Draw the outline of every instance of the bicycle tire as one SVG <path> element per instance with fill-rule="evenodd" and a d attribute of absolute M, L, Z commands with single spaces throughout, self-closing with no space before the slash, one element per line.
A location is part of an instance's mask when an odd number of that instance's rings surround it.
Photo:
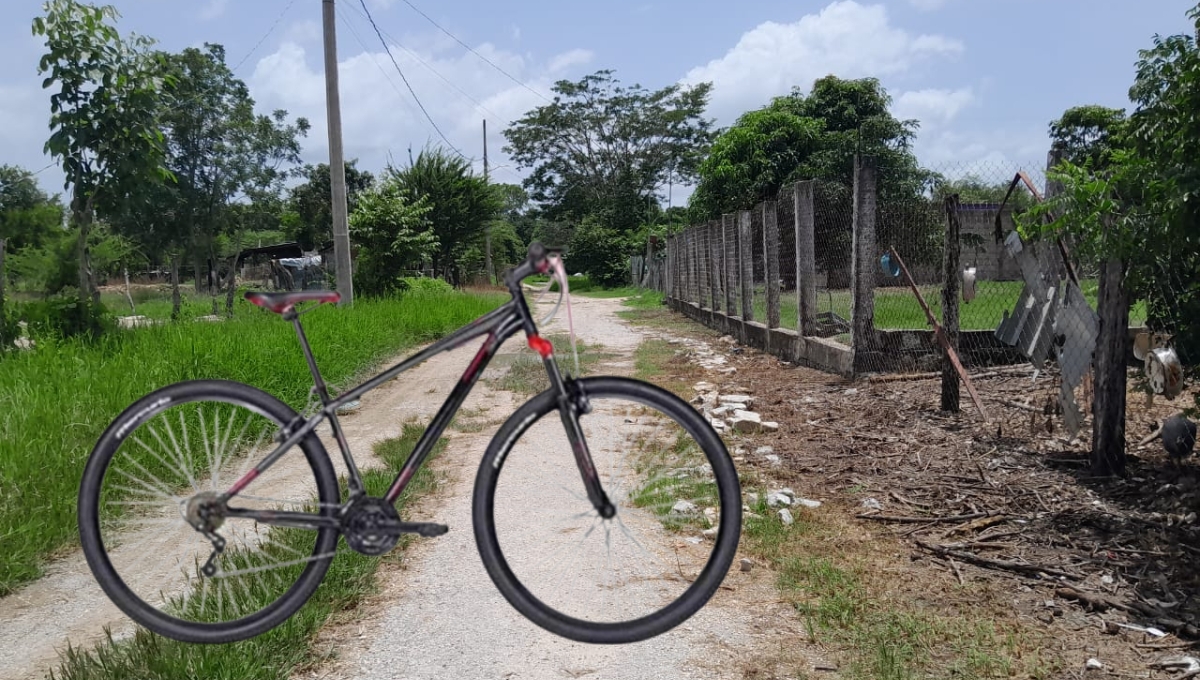
<path fill-rule="evenodd" d="M 588 398 L 623 398 L 642 403 L 670 415 L 699 444 L 712 467 L 721 505 L 718 534 L 714 549 L 699 576 L 683 594 L 666 606 L 635 620 L 619 622 L 592 622 L 566 615 L 540 600 L 517 578 L 501 550 L 495 524 L 494 508 L 497 481 L 513 445 L 536 422 L 547 415 L 558 411 L 558 393 L 549 389 L 527 401 L 504 423 L 490 443 L 477 473 L 473 498 L 473 525 L 477 546 L 487 572 L 496 586 L 509 603 L 533 623 L 555 634 L 575 641 L 599 644 L 622 644 L 642 641 L 666 632 L 691 617 L 709 601 L 726 575 L 735 556 L 740 538 L 742 505 L 739 480 L 732 460 L 721 438 L 701 414 L 673 393 L 647 382 L 623 377 L 594 377 L 578 380 Z M 568 457 L 564 460 L 574 468 L 574 461 Z"/>
<path fill-rule="evenodd" d="M 269 393 L 241 383 L 216 380 L 199 380 L 176 383 L 147 394 L 123 411 L 103 433 L 89 457 L 81 481 L 77 510 L 82 549 L 89 567 L 103 591 L 118 608 L 137 623 L 159 635 L 189 643 L 213 644 L 239 641 L 259 635 L 281 624 L 307 602 L 322 581 L 331 563 L 332 556 L 315 558 L 309 561 L 293 585 L 280 597 L 253 614 L 234 621 L 212 623 L 189 621 L 170 616 L 143 600 L 128 586 L 114 567 L 105 548 L 101 532 L 99 512 L 101 486 L 106 472 L 123 439 L 154 416 L 171 406 L 209 400 L 247 407 L 281 426 L 291 423 L 299 416 L 296 411 Z M 336 473 L 322 443 L 314 433 L 300 440 L 299 444 L 314 475 L 320 504 L 327 508 L 337 504 L 340 495 Z M 317 529 L 313 555 L 324 555 L 336 549 L 339 533 L 335 528 Z"/>

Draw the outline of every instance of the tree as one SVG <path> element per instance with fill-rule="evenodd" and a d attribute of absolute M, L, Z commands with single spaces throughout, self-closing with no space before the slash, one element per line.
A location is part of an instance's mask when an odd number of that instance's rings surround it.
<path fill-rule="evenodd" d="M 395 176 L 391 174 L 381 184 L 361 192 L 356 206 L 349 218 L 349 230 L 360 250 L 354 273 L 354 288 L 366 296 L 386 296 L 402 290 L 401 278 L 404 270 L 413 268 L 433 253 L 438 246 L 437 237 L 428 227 L 427 218 L 430 209 L 425 199 L 409 200 L 404 188 Z"/>
<path fill-rule="evenodd" d="M 482 245 L 486 226 L 498 217 L 503 207 L 499 194 L 490 187 L 482 176 L 475 175 L 469 161 L 438 148 L 423 150 L 411 165 L 402 169 L 388 168 L 388 179 L 409 202 L 414 204 L 423 200 L 428 209 L 425 218 L 432 233 L 436 238 L 437 248 L 433 254 L 433 267 L 453 285 L 460 285 L 464 268 L 464 258 L 472 247 Z"/>
<path fill-rule="evenodd" d="M 628 87 L 619 84 L 612 71 L 603 69 L 576 82 L 560 81 L 553 86 L 554 100 L 527 113 L 503 131 L 508 143 L 504 150 L 523 168 L 533 168 L 523 185 L 541 206 L 544 218 L 577 223 L 586 215 L 595 215 L 603 225 L 625 233 L 638 228 L 649 206 L 657 202 L 656 191 L 667 182 L 688 182 L 695 179 L 697 168 L 712 141 L 711 123 L 703 115 L 712 86 L 708 82 L 691 86 L 673 85 L 652 92 L 636 84 Z"/>
<path fill-rule="evenodd" d="M 10 165 L 0 165 L 0 239 L 4 240 L 8 252 L 18 251 L 29 246 L 37 247 L 62 228 L 62 208 L 56 197 L 50 198 L 39 187 L 33 173 L 23 168 Z"/>
<path fill-rule="evenodd" d="M 1067 109 L 1059 119 L 1051 122 L 1049 131 L 1053 148 L 1062 152 L 1063 158 L 1078 166 L 1082 165 L 1090 159 L 1093 167 L 1101 167 L 1111 162 L 1111 153 L 1119 144 L 1127 121 L 1124 110 L 1094 105 L 1084 105 Z"/>
<path fill-rule="evenodd" d="M 329 166 L 323 163 L 316 166 L 306 165 L 301 174 L 307 180 L 291 189 L 287 208 L 296 216 L 288 226 L 289 237 L 297 241 L 306 250 L 314 249 L 332 239 L 331 188 Z M 358 195 L 372 186 L 374 179 L 370 172 L 359 170 L 356 166 L 357 160 L 349 160 L 344 164 L 347 192 L 348 212 L 354 212 Z"/>
<path fill-rule="evenodd" d="M 136 35 L 123 40 L 112 23 L 119 15 L 114 7 L 84 5 L 75 0 L 49 0 L 42 6 L 46 15 L 33 20 L 33 34 L 44 37 L 47 50 L 39 62 L 38 74 L 49 74 L 42 83 L 45 89 L 57 84 L 60 90 L 50 96 L 52 133 L 44 149 L 62 163 L 66 188 L 71 191 L 71 223 L 78 233 L 80 295 L 99 305 L 99 294 L 90 265 L 88 239 L 96 207 L 163 178 L 163 140 L 157 124 L 158 98 L 163 81 L 157 58 L 149 49 L 153 41 Z"/>

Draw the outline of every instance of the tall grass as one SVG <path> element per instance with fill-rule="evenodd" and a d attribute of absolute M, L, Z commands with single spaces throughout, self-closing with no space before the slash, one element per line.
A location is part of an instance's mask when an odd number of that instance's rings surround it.
<path fill-rule="evenodd" d="M 75 501 L 84 463 L 104 428 L 127 406 L 150 391 L 178 381 L 204 378 L 235 380 L 264 389 L 300 410 L 305 404 L 311 380 L 291 325 L 238 299 L 238 319 L 221 323 L 183 322 L 114 333 L 93 343 L 40 339 L 36 351 L 11 353 L 0 361 L 0 522 L 0 595 L 40 575 L 44 559 L 76 541 Z M 350 308 L 324 307 L 301 318 L 326 381 L 343 387 L 369 367 L 404 348 L 442 336 L 502 303 L 504 296 L 420 292 L 395 300 L 359 300 Z"/>

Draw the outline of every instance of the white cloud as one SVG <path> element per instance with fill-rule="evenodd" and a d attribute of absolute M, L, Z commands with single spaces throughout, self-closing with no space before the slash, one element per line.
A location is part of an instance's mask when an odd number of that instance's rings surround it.
<path fill-rule="evenodd" d="M 960 41 L 940 35 L 914 35 L 890 24 L 886 8 L 880 5 L 864 6 L 853 0 L 840 0 L 830 4 L 818 13 L 808 15 L 793 23 L 766 22 L 745 33 L 725 55 L 689 71 L 682 80 L 686 83 L 712 81 L 714 86 L 709 112 L 723 124 L 729 124 L 743 111 L 765 105 L 771 97 L 786 94 L 796 85 L 806 90 L 816 79 L 832 73 L 845 78 L 872 76 L 883 78 L 904 73 L 929 60 L 954 57 L 965 49 Z"/>
<path fill-rule="evenodd" d="M 391 52 L 426 109 L 448 139 L 467 156 L 478 160 L 475 168 L 482 169 L 481 120 L 489 120 L 488 153 L 497 181 L 518 181 L 508 159 L 500 149 L 506 144 L 501 132 L 507 123 L 544 102 L 537 94 L 505 77 L 478 57 L 460 48 L 451 49 L 431 35 L 403 37 L 410 52 L 392 43 Z M 338 66 L 345 158 L 360 158 L 360 167 L 374 172 L 382 169 L 390 155 L 398 162 L 405 162 L 410 144 L 415 153 L 429 143 L 443 143 L 415 104 L 381 45 L 368 51 L 344 49 Z M 304 145 L 304 160 L 315 163 L 328 160 L 323 66 L 319 45 L 306 46 L 294 41 L 285 41 L 276 51 L 260 59 L 247 81 L 260 109 L 286 108 L 291 116 L 306 116 L 314 126 Z M 571 77 L 573 71 L 591 60 L 592 54 L 584 50 L 570 50 L 538 64 L 525 56 L 484 43 L 474 49 L 539 93 L 548 95 L 552 82 L 560 77 Z M 476 105 L 447 84 L 446 79 L 483 105 Z"/>
<path fill-rule="evenodd" d="M 200 9 L 198 16 L 203 21 L 209 21 L 218 18 L 224 14 L 230 1 L 228 0 L 211 0 Z"/>
<path fill-rule="evenodd" d="M 521 38 L 521 31 L 520 27 L 515 24 L 511 26 L 510 32 L 511 38 L 515 41 L 519 41 Z"/>
<path fill-rule="evenodd" d="M 319 42 L 322 38 L 322 26 L 316 19 L 309 19 L 292 23 L 286 30 L 283 37 L 283 42 L 303 45 Z"/>
<path fill-rule="evenodd" d="M 895 98 L 892 110 L 898 119 L 918 119 L 922 124 L 922 129 L 927 130 L 950 122 L 964 109 L 976 102 L 976 98 L 970 87 L 955 90 L 931 88 L 904 92 Z"/>

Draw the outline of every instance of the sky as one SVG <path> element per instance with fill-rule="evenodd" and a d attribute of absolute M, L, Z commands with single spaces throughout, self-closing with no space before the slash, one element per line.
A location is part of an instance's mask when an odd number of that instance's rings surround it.
<path fill-rule="evenodd" d="M 515 183 L 526 174 L 503 153 L 505 124 L 548 100 L 553 83 L 610 68 L 622 82 L 656 89 L 675 83 L 713 82 L 708 114 L 719 127 L 797 87 L 806 92 L 816 78 L 831 74 L 846 78 L 877 76 L 892 97 L 895 115 L 922 121 L 914 149 L 923 165 L 952 175 L 972 171 L 1000 182 L 1018 166 L 1031 170 L 1045 165 L 1048 124 L 1070 106 L 1092 103 L 1126 108 L 1138 50 L 1150 47 L 1154 35 L 1190 32 L 1186 13 L 1196 0 L 1155 0 L 1139 3 L 1102 0 L 613 0 L 590 2 L 424 0 L 337 0 L 338 61 L 345 155 L 372 173 L 442 140 L 434 128 L 482 170 L 482 120 L 488 119 L 487 147 L 494 181 Z M 328 162 L 320 1 L 312 0 L 115 0 L 121 32 L 151 36 L 167 51 L 220 42 L 263 113 L 280 108 L 309 119 L 314 127 L 303 142 L 305 162 Z M 0 164 L 17 164 L 35 171 L 45 191 L 63 192 L 62 173 L 42 151 L 48 133 L 49 91 L 42 89 L 36 66 L 45 46 L 31 34 L 30 23 L 41 11 L 41 0 L 5 0 L 7 20 L 0 27 Z M 363 12 L 364 1 L 391 51 L 390 57 Z M 691 190 L 675 186 L 669 201 L 680 205 Z M 414 100 L 392 62 L 392 57 L 417 96 Z"/>

